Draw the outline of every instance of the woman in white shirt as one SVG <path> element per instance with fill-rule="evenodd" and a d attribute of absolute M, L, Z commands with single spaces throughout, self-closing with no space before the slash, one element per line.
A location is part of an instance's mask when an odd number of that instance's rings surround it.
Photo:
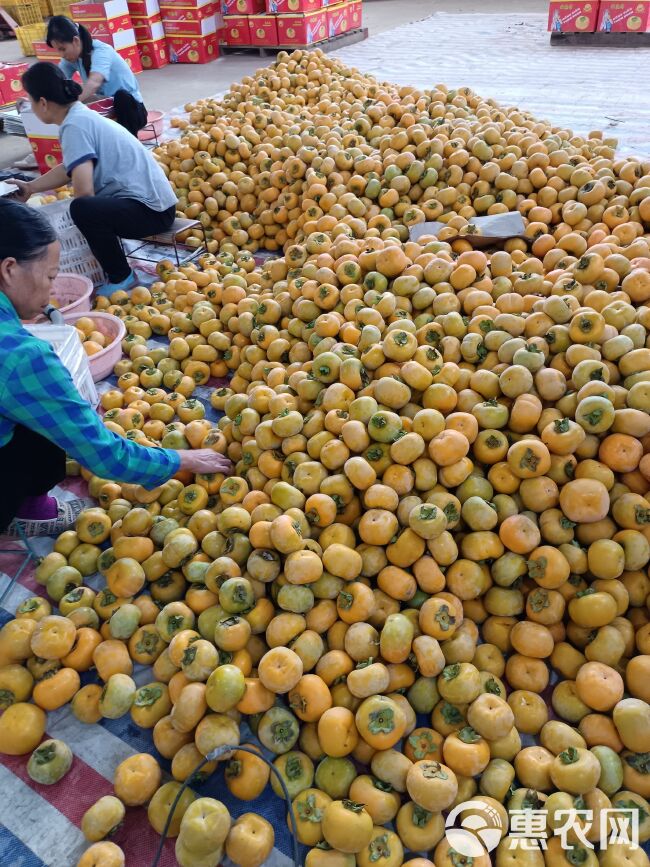
<path fill-rule="evenodd" d="M 126 62 L 112 46 L 93 38 L 86 28 L 64 16 L 57 15 L 49 19 L 46 37 L 47 44 L 59 53 L 62 59 L 60 66 L 66 78 L 72 78 L 76 71 L 84 84 L 80 98 L 82 102 L 87 102 L 95 96 L 113 97 L 115 119 L 134 135 L 147 123 L 147 112 L 135 76 Z"/>
<path fill-rule="evenodd" d="M 169 230 L 175 218 L 177 199 L 162 169 L 150 152 L 121 126 L 78 102 L 82 87 L 66 77 L 59 66 L 45 62 L 36 62 L 22 77 L 23 86 L 29 95 L 34 113 L 42 122 L 59 126 L 63 163 L 31 182 L 12 181 L 20 188 L 23 202 L 35 193 L 56 189 L 72 180 L 74 194 L 69 213 L 108 276 L 107 292 L 131 288 L 138 281 L 128 263 L 120 242 L 121 238 L 140 239 Z"/>

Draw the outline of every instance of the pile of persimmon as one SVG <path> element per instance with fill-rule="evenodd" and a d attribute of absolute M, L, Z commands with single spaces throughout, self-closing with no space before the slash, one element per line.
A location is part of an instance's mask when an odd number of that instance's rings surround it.
<path fill-rule="evenodd" d="M 575 227 L 581 231 L 603 221 L 609 229 L 650 214 L 648 177 L 650 164 L 615 158 L 615 142 L 594 131 L 585 138 L 541 122 L 517 108 L 499 106 L 466 88 L 450 90 L 442 84 L 428 91 L 382 83 L 320 52 L 279 53 L 276 63 L 233 85 L 222 100 L 206 99 L 186 106 L 188 116 L 174 122 L 184 133 L 155 151 L 179 198 L 179 213 L 203 223 L 211 253 L 229 245 L 246 250 L 280 250 L 310 234 L 312 225 L 323 218 L 330 230 L 344 218 L 358 238 L 387 232 L 406 241 L 411 227 L 427 220 L 449 223 L 444 232 L 468 232 L 474 218 L 518 210 L 526 220 L 535 255 L 541 258 Z M 198 247 L 203 241 L 203 230 L 192 230 L 187 241 Z"/>
<path fill-rule="evenodd" d="M 282 792 L 263 760 L 242 750 L 193 776 L 200 761 L 217 746 L 239 745 L 244 720 L 287 783 L 307 867 L 458 867 L 443 830 L 448 810 L 472 797 L 499 811 L 504 827 L 496 863 L 647 865 L 645 852 L 619 843 L 595 855 L 574 833 L 570 859 L 557 846 L 563 811 L 575 808 L 594 812 L 585 839 L 598 843 L 606 808 L 638 809 L 640 840 L 650 840 L 650 301 L 650 163 L 619 159 L 598 133 L 583 139 L 462 91 L 425 93 L 378 84 L 317 53 L 297 53 L 235 86 L 222 102 L 206 101 L 193 108 L 185 137 L 160 149 L 171 179 L 212 233 L 212 253 L 181 269 L 161 262 L 158 282 L 99 302 L 127 325 L 116 387 L 101 397 L 107 426 L 152 447 L 216 448 L 235 463 L 233 477 L 180 475 L 153 491 L 84 474 L 99 506 L 80 515 L 75 530 L 62 535 L 36 571 L 45 595 L 25 600 L 0 635 L 0 749 L 21 756 L 39 748 L 48 712 L 67 704 L 84 723 L 126 715 L 151 733 L 174 778 L 163 785 L 158 762 L 142 753 L 116 769 L 115 794 L 90 807 L 83 824 L 92 858 L 120 858 L 104 839 L 129 807 L 148 805 L 149 820 L 159 833 L 181 782 L 192 780 L 171 825 L 180 865 L 217 863 L 223 853 L 246 867 L 264 863 L 273 844 L 273 829 L 251 812 L 232 825 L 219 802 L 197 797 L 206 778 L 222 771 L 229 791 L 252 806 L 268 785 Z M 480 252 L 463 237 L 476 214 L 521 212 L 526 236 Z M 549 847 L 545 854 L 510 846 L 507 809 L 546 809 Z M 64 744 L 48 741 L 39 776 L 65 774 L 70 758 Z M 408 227 L 423 217 L 448 223 L 440 236 L 408 240 Z M 196 389 L 227 375 L 229 384 L 211 390 L 210 403 L 224 416 L 210 423 Z M 259 266 L 251 254 L 258 244 L 285 252 Z M 150 680 L 138 688 L 132 677 L 135 664 L 151 666 Z M 97 571 L 106 581 L 96 592 L 84 580 Z M 98 681 L 81 687 L 80 675 L 92 669 Z"/>

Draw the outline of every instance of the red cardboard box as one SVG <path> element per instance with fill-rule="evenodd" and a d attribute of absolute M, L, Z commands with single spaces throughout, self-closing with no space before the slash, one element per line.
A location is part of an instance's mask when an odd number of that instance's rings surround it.
<path fill-rule="evenodd" d="M 247 16 L 224 16 L 223 38 L 226 44 L 230 46 L 235 45 L 250 45 L 251 43 L 249 20 Z"/>
<path fill-rule="evenodd" d="M 266 8 L 269 13 L 274 14 L 289 14 L 302 13 L 319 10 L 325 5 L 321 0 L 266 0 Z"/>
<path fill-rule="evenodd" d="M 138 43 L 138 48 L 142 66 L 144 70 L 162 68 L 170 63 L 170 55 L 167 40 L 165 38 L 157 40 L 147 41 Z"/>
<path fill-rule="evenodd" d="M 136 36 L 136 42 L 155 41 L 164 38 L 164 32 L 160 15 L 150 17 L 132 17 L 133 28 Z"/>
<path fill-rule="evenodd" d="M 280 44 L 278 40 L 278 28 L 277 24 L 278 20 L 277 16 L 266 14 L 252 15 L 248 17 L 250 36 L 250 44 L 262 46 L 266 45 L 271 46 L 276 46 Z"/>
<path fill-rule="evenodd" d="M 595 32 L 597 23 L 599 4 L 597 0 L 552 0 L 549 7 L 548 24 L 548 30 L 552 32 Z"/>
<path fill-rule="evenodd" d="M 158 0 L 128 0 L 128 7 L 132 16 L 141 17 L 150 17 L 159 16 L 160 12 Z"/>
<path fill-rule="evenodd" d="M 185 6 L 171 5 L 163 3 L 161 7 L 161 16 L 163 21 L 200 21 L 206 18 L 214 17 L 216 14 L 216 7 L 214 3 L 209 3 L 203 7 L 197 8 L 189 5 Z"/>
<path fill-rule="evenodd" d="M 163 17 L 168 16 L 168 11 L 173 8 L 182 7 L 185 9 L 195 9 L 193 10 L 203 9 L 208 6 L 213 10 L 205 14 L 214 14 L 215 0 L 164 0 L 164 2 L 161 6 L 161 16 Z"/>
<path fill-rule="evenodd" d="M 111 45 L 117 51 L 131 47 L 136 45 L 136 37 L 135 32 L 132 27 L 127 30 L 123 30 L 113 33 L 107 33 L 101 30 L 97 30 L 93 35 L 93 38 Z"/>
<path fill-rule="evenodd" d="M 628 0 L 628 2 L 610 2 L 610 0 L 601 0 L 598 24 L 598 30 L 602 32 L 650 32 L 650 0 Z"/>
<path fill-rule="evenodd" d="M 167 36 L 182 35 L 186 35 L 207 36 L 212 34 L 216 34 L 217 26 L 216 16 L 195 20 L 175 20 L 163 19 L 164 32 Z"/>
<path fill-rule="evenodd" d="M 127 14 L 113 19 L 89 19 L 84 22 L 84 26 L 88 29 L 92 37 L 101 41 L 110 42 L 111 37 L 115 34 L 134 29 L 130 15 Z"/>
<path fill-rule="evenodd" d="M 334 6 L 330 6 L 326 9 L 328 29 L 328 39 L 345 33 L 350 29 L 349 22 L 349 9 L 346 3 L 341 3 Z"/>
<path fill-rule="evenodd" d="M 134 42 L 133 44 L 123 48 L 116 48 L 116 50 L 127 63 L 134 74 L 140 73 L 143 69 L 137 44 Z"/>
<path fill-rule="evenodd" d="M 84 22 L 90 20 L 109 20 L 130 14 L 127 0 L 105 0 L 105 2 L 85 2 L 71 3 L 70 8 L 71 14 L 74 20 Z"/>
<path fill-rule="evenodd" d="M 287 46 L 299 46 L 315 44 L 326 39 L 328 34 L 327 10 L 323 9 L 316 12 L 293 15 L 283 15 L 277 17 L 278 27 L 278 45 Z"/>
<path fill-rule="evenodd" d="M 221 0 L 221 9 L 222 15 L 253 15 L 265 13 L 266 9 L 266 4 L 265 0 Z"/>
<path fill-rule="evenodd" d="M 62 160 L 62 154 L 60 142 L 58 138 L 43 137 L 36 137 L 30 136 L 29 140 L 39 170 L 41 174 L 45 174 L 51 169 L 60 164 Z"/>
<path fill-rule="evenodd" d="M 27 95 L 22 86 L 21 79 L 22 75 L 28 68 L 29 64 L 22 62 L 14 63 L 0 64 L 0 105 L 8 105 Z"/>
<path fill-rule="evenodd" d="M 362 25 L 362 4 L 361 0 L 350 0 L 352 1 L 347 3 L 348 9 L 348 14 L 349 30 L 354 30 L 359 29 Z"/>
<path fill-rule="evenodd" d="M 170 59 L 172 63 L 204 64 L 218 58 L 218 46 L 215 34 L 203 37 L 185 36 L 173 36 L 167 38 L 170 51 Z"/>
<path fill-rule="evenodd" d="M 59 54 L 55 50 L 48 46 L 45 41 L 36 41 L 32 43 L 35 53 L 36 59 L 40 61 L 47 61 L 52 62 L 58 65 L 61 58 Z"/>

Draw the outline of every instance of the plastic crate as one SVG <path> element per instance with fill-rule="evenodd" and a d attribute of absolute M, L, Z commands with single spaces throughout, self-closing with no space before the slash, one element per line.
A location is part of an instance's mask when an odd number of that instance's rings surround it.
<path fill-rule="evenodd" d="M 20 4 L 11 4 L 3 5 L 3 7 L 8 13 L 18 24 L 22 26 L 34 24 L 42 24 L 44 15 L 41 9 L 39 0 L 35 0 L 35 2 Z M 49 15 L 49 12 L 44 13 Z"/>
<path fill-rule="evenodd" d="M 35 54 L 33 43 L 45 40 L 45 23 L 39 24 L 31 24 L 24 26 L 19 26 L 15 28 L 15 33 L 21 47 L 24 56 L 34 56 Z"/>
<path fill-rule="evenodd" d="M 52 224 L 56 232 L 61 245 L 60 268 L 61 272 L 83 275 L 92 281 L 93 285 L 99 285 L 105 282 L 105 276 L 103 270 L 92 253 L 85 238 L 74 224 L 70 215 L 70 200 L 63 200 L 40 206 L 40 211 Z"/>
<path fill-rule="evenodd" d="M 63 15 L 67 17 L 71 18 L 70 2 L 66 2 L 66 0 L 49 0 L 49 4 L 51 8 L 53 15 Z"/>
<path fill-rule="evenodd" d="M 61 361 L 68 370 L 81 397 L 94 407 L 98 405 L 99 399 L 94 383 L 89 364 L 89 360 L 82 346 L 75 328 L 69 325 L 39 324 L 29 324 L 24 327 L 36 337 L 43 340 L 51 345 Z"/>

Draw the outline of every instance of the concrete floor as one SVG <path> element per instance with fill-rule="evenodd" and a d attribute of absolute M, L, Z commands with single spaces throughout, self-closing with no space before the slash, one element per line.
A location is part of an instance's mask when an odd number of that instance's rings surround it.
<path fill-rule="evenodd" d="M 222 93 L 228 89 L 229 85 L 271 61 L 255 55 L 244 54 L 219 58 L 216 62 L 205 65 L 170 65 L 161 70 L 144 72 L 138 79 L 145 103 L 150 108 L 168 111 L 200 97 Z M 425 18 L 435 12 L 466 13 L 522 13 L 545 12 L 548 0 L 364 0 L 364 23 L 371 35 L 392 29 L 402 24 Z M 26 156 L 30 150 L 25 138 L 0 136 L 0 168 L 11 166 Z M 12 40 L 0 43 L 0 62 L 22 60 L 18 43 Z M 435 61 L 431 71 L 435 73 Z"/>

